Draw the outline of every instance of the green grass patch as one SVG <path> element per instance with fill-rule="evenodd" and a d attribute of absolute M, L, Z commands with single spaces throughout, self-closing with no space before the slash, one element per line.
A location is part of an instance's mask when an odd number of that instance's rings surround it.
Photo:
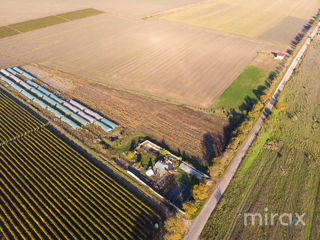
<path fill-rule="evenodd" d="M 98 10 L 91 8 L 87 8 L 89 9 L 85 9 L 69 12 L 57 15 L 59 17 L 61 17 L 70 20 L 75 20 L 92 16 L 104 13 L 103 11 Z"/>
<path fill-rule="evenodd" d="M 239 170 L 239 175 L 241 176 L 245 174 L 251 166 L 255 160 L 258 156 L 260 152 L 270 135 L 270 131 L 268 134 L 263 128 L 260 133 L 258 138 L 255 143 L 250 149 L 250 155 L 249 153 L 243 162 L 242 161 L 242 166 Z"/>
<path fill-rule="evenodd" d="M 21 32 L 27 32 L 43 28 L 67 22 L 67 20 L 54 16 L 48 16 L 50 17 L 46 17 L 32 20 L 14 24 L 8 26 L 10 27 L 17 30 Z"/>
<path fill-rule="evenodd" d="M 265 82 L 268 78 L 269 72 L 251 65 L 246 68 L 230 86 L 225 91 L 218 99 L 214 104 L 212 108 L 216 108 L 229 110 L 233 109 L 237 110 L 241 110 L 241 105 L 246 104 L 250 104 L 250 101 L 254 102 L 258 100 L 257 95 L 261 94 L 262 91 L 265 87 Z"/>
<path fill-rule="evenodd" d="M 11 29 L 5 26 L 4 27 L 0 27 L 0 39 L 3 38 L 11 36 L 18 34 L 18 32 Z"/>

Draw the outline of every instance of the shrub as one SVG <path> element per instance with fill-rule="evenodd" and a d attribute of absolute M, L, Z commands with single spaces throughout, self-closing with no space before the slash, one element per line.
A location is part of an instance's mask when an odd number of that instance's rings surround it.
<path fill-rule="evenodd" d="M 181 219 L 177 217 L 171 217 L 173 218 L 169 218 L 165 223 L 165 228 L 167 232 L 164 237 L 165 240 L 178 240 L 182 239 L 184 233 L 186 229 L 185 230 L 185 226 L 182 220 L 183 219 Z"/>
<path fill-rule="evenodd" d="M 199 184 L 194 186 L 193 189 L 193 198 L 196 200 L 203 200 L 207 198 L 209 193 L 208 188 L 208 186 L 202 183 Z"/>
<path fill-rule="evenodd" d="M 189 201 L 183 204 L 183 210 L 185 211 L 185 215 L 187 219 L 190 219 L 194 214 L 197 210 L 198 206 L 197 202 L 193 201 Z"/>

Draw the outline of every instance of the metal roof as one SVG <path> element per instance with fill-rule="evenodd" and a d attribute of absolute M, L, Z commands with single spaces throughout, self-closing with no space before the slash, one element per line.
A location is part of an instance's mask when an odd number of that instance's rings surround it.
<path fill-rule="evenodd" d="M 111 121 L 105 118 L 102 118 L 100 121 L 105 124 L 109 126 L 113 129 L 118 126 L 118 125 Z"/>
<path fill-rule="evenodd" d="M 71 116 L 71 118 L 78 122 L 82 125 L 87 125 L 89 122 L 83 118 L 78 115 L 74 113 L 72 113 Z"/>
<path fill-rule="evenodd" d="M 49 97 L 50 97 L 56 101 L 61 104 L 65 101 L 64 100 L 58 97 L 52 93 L 51 93 Z"/>
<path fill-rule="evenodd" d="M 76 129 L 80 127 L 79 125 L 70 119 L 64 116 L 64 117 L 61 118 L 61 120 L 69 125 L 74 129 Z"/>
<path fill-rule="evenodd" d="M 43 93 L 48 96 L 52 93 L 51 92 L 40 86 L 37 88 L 37 89 Z"/>

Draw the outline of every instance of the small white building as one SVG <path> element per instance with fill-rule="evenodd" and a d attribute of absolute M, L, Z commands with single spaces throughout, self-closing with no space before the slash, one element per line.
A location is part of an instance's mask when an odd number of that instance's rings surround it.
<path fill-rule="evenodd" d="M 283 53 L 276 53 L 275 59 L 279 60 L 283 60 L 285 56 L 285 54 Z"/>
<path fill-rule="evenodd" d="M 146 175 L 149 177 L 154 175 L 154 170 L 153 172 L 152 168 L 150 168 L 146 171 Z"/>

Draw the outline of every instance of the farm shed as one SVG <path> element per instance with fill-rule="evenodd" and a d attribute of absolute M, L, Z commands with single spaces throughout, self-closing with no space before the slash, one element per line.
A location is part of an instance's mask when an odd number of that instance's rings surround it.
<path fill-rule="evenodd" d="M 45 95 L 43 93 L 34 88 L 32 88 L 31 91 L 32 92 L 38 96 L 39 97 L 41 98 Z"/>
<path fill-rule="evenodd" d="M 40 86 L 39 85 L 33 81 L 32 80 L 28 80 L 27 83 L 32 86 L 36 88 Z"/>
<path fill-rule="evenodd" d="M 102 117 L 101 122 L 109 126 L 113 129 L 118 126 L 118 125 L 109 120 L 105 118 L 103 118 Z"/>
<path fill-rule="evenodd" d="M 23 81 L 20 81 L 19 84 L 28 90 L 31 90 L 33 88 L 31 86 Z"/>
<path fill-rule="evenodd" d="M 69 103 L 83 111 L 84 109 L 85 111 L 86 107 L 77 102 L 73 100 L 68 101 L 71 102 Z"/>
<path fill-rule="evenodd" d="M 78 115 L 89 121 L 91 123 L 95 122 L 96 120 L 96 119 L 88 115 L 81 111 L 77 113 L 79 114 Z"/>
<path fill-rule="evenodd" d="M 98 121 L 96 121 L 95 124 L 99 126 L 106 132 L 111 132 L 112 130 L 113 129 L 108 126 Z"/>
<path fill-rule="evenodd" d="M 70 119 L 66 117 L 62 117 L 61 120 L 69 125 L 74 129 L 76 129 L 80 127 L 79 125 Z"/>
<path fill-rule="evenodd" d="M 52 93 L 50 92 L 44 88 L 40 86 L 37 88 L 37 89 L 43 93 L 48 96 Z"/>
<path fill-rule="evenodd" d="M 47 110 L 51 112 L 58 118 L 64 117 L 63 116 L 63 114 L 62 114 L 58 111 L 49 106 L 48 105 Z"/>
<path fill-rule="evenodd" d="M 17 77 L 12 74 L 11 73 L 9 77 L 16 82 L 19 83 L 22 81 L 21 79 Z"/>
<path fill-rule="evenodd" d="M 83 118 L 74 113 L 72 113 L 71 116 L 71 118 L 78 122 L 82 125 L 87 125 L 89 122 Z"/>
<path fill-rule="evenodd" d="M 284 59 L 285 55 L 284 53 L 276 53 L 276 55 L 275 59 L 282 60 Z"/>
<path fill-rule="evenodd" d="M 10 73 L 14 75 L 17 75 L 18 73 L 12 69 L 10 68 L 5 69 Z"/>
<path fill-rule="evenodd" d="M 203 173 L 199 171 L 193 167 L 189 165 L 184 162 L 182 162 L 179 167 L 182 170 L 189 174 L 194 176 L 200 180 L 203 178 L 205 178 L 209 179 L 210 177 Z"/>
<path fill-rule="evenodd" d="M 52 93 L 51 93 L 49 97 L 50 97 L 56 101 L 57 102 L 61 104 L 65 101 L 63 100 Z"/>
<path fill-rule="evenodd" d="M 70 103 L 64 102 L 63 105 L 68 108 L 72 111 L 76 113 L 80 111 L 81 110 L 71 105 Z"/>
<path fill-rule="evenodd" d="M 43 108 L 44 108 L 44 109 L 48 107 L 48 105 L 46 104 L 41 100 L 37 98 L 36 97 L 33 101 L 38 104 Z"/>
<path fill-rule="evenodd" d="M 51 105 L 54 106 L 56 106 L 58 103 L 52 99 L 47 96 L 44 96 L 43 99 Z"/>
<path fill-rule="evenodd" d="M 59 104 L 58 105 L 57 103 L 56 108 L 60 110 L 67 115 L 71 115 L 72 113 L 69 109 Z"/>
<path fill-rule="evenodd" d="M 11 86 L 12 87 L 19 92 L 21 92 L 23 89 L 19 86 L 17 84 L 13 83 Z"/>
<path fill-rule="evenodd" d="M 36 97 L 34 96 L 28 92 L 24 90 L 21 92 L 21 93 L 27 97 L 27 98 L 32 100 Z"/>
<path fill-rule="evenodd" d="M 103 117 L 97 113 L 87 108 L 87 109 L 84 110 L 84 112 L 90 115 L 98 120 L 102 119 Z"/>
<path fill-rule="evenodd" d="M 154 175 L 154 170 L 153 172 L 152 168 L 150 168 L 146 171 L 146 175 L 149 177 Z"/>
<path fill-rule="evenodd" d="M 14 83 L 9 79 L 6 77 L 2 75 L 0 75 L 0 79 L 1 79 L 10 85 Z"/>
<path fill-rule="evenodd" d="M 19 73 L 22 74 L 24 72 L 18 67 L 13 67 L 14 70 Z"/>
<path fill-rule="evenodd" d="M 10 77 L 11 74 L 6 70 L 5 69 L 1 69 L 0 72 L 4 75 L 8 77 Z"/>
<path fill-rule="evenodd" d="M 36 78 L 34 77 L 23 69 L 21 68 L 20 67 L 21 71 L 20 73 L 24 76 L 30 80 L 32 80 Z"/>

